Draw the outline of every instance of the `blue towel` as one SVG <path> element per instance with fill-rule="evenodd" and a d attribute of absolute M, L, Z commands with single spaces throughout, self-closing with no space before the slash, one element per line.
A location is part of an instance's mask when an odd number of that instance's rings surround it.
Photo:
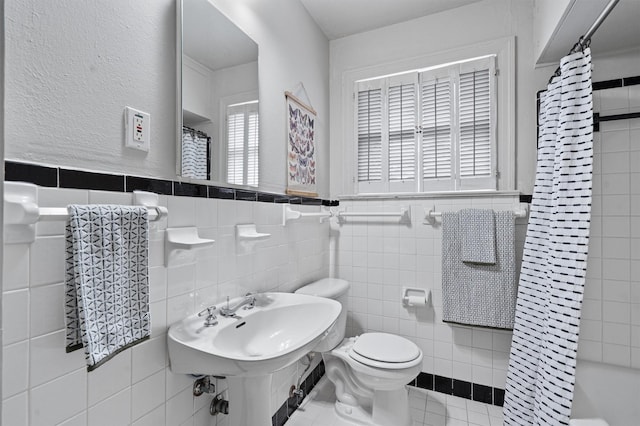
<path fill-rule="evenodd" d="M 149 338 L 150 332 L 148 277 L 148 216 L 146 207 L 105 205 L 69 205 L 69 221 L 66 228 L 66 294 L 65 307 L 67 332 L 66 341 L 68 352 L 84 347 L 88 370 L 93 370 L 121 351 Z"/>

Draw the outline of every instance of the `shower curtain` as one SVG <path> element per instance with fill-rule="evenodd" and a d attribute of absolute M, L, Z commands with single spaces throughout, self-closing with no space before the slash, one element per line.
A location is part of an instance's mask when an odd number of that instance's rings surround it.
<path fill-rule="evenodd" d="M 186 177 L 205 180 L 208 179 L 208 138 L 206 134 L 201 134 L 189 128 L 183 128 L 182 137 L 182 177 Z"/>
<path fill-rule="evenodd" d="M 587 256 L 591 209 L 593 148 L 591 65 L 590 49 L 565 56 L 561 62 L 561 74 L 551 81 L 540 102 L 537 170 L 521 270 L 514 328 L 507 378 L 503 413 L 505 425 L 569 425 L 573 395 L 580 316 L 587 263 Z"/>

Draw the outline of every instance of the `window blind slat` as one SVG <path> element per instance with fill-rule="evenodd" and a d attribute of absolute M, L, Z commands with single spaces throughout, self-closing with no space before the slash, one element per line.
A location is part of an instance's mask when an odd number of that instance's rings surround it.
<path fill-rule="evenodd" d="M 492 171 L 491 156 L 491 109 L 490 78 L 489 69 L 460 73 L 459 116 L 460 135 L 459 139 L 460 161 L 460 177 L 490 176 Z"/>
<path fill-rule="evenodd" d="M 422 175 L 424 179 L 446 178 L 451 177 L 451 145 L 452 141 L 451 128 L 451 89 L 450 78 L 433 81 L 422 82 L 421 96 L 422 94 L 421 114 L 423 166 Z"/>
<path fill-rule="evenodd" d="M 362 182 L 371 181 L 378 181 L 382 180 L 382 89 L 372 89 L 358 92 L 358 102 L 357 106 L 358 124 L 358 181 Z"/>
<path fill-rule="evenodd" d="M 414 179 L 415 165 L 415 124 L 416 100 L 415 85 L 411 84 L 403 84 L 390 87 L 388 95 L 388 108 L 389 112 L 388 117 L 389 140 L 388 144 L 389 156 L 389 182 L 397 181 L 410 180 Z"/>

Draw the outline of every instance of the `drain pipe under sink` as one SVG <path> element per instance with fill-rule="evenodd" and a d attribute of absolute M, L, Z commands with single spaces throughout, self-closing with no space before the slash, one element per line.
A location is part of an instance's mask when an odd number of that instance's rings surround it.
<path fill-rule="evenodd" d="M 301 389 L 300 386 L 302 378 L 307 372 L 310 368 L 314 358 L 315 358 L 315 352 L 310 352 L 305 355 L 305 358 L 309 361 L 305 369 L 299 377 L 298 376 L 297 384 L 291 386 L 289 394 L 289 398 L 296 397 L 296 405 L 299 405 L 304 397 L 304 390 Z"/>

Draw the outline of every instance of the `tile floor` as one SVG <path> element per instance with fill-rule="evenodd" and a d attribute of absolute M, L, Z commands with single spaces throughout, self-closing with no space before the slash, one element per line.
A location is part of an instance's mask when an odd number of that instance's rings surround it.
<path fill-rule="evenodd" d="M 410 403 L 414 426 L 498 426 L 503 424 L 502 407 L 494 406 L 444 394 L 410 387 Z M 335 397 L 333 384 L 324 376 L 305 399 L 299 408 L 295 411 L 287 422 L 285 426 L 355 426 L 356 424 L 347 421 L 338 417 L 334 410 Z"/>

